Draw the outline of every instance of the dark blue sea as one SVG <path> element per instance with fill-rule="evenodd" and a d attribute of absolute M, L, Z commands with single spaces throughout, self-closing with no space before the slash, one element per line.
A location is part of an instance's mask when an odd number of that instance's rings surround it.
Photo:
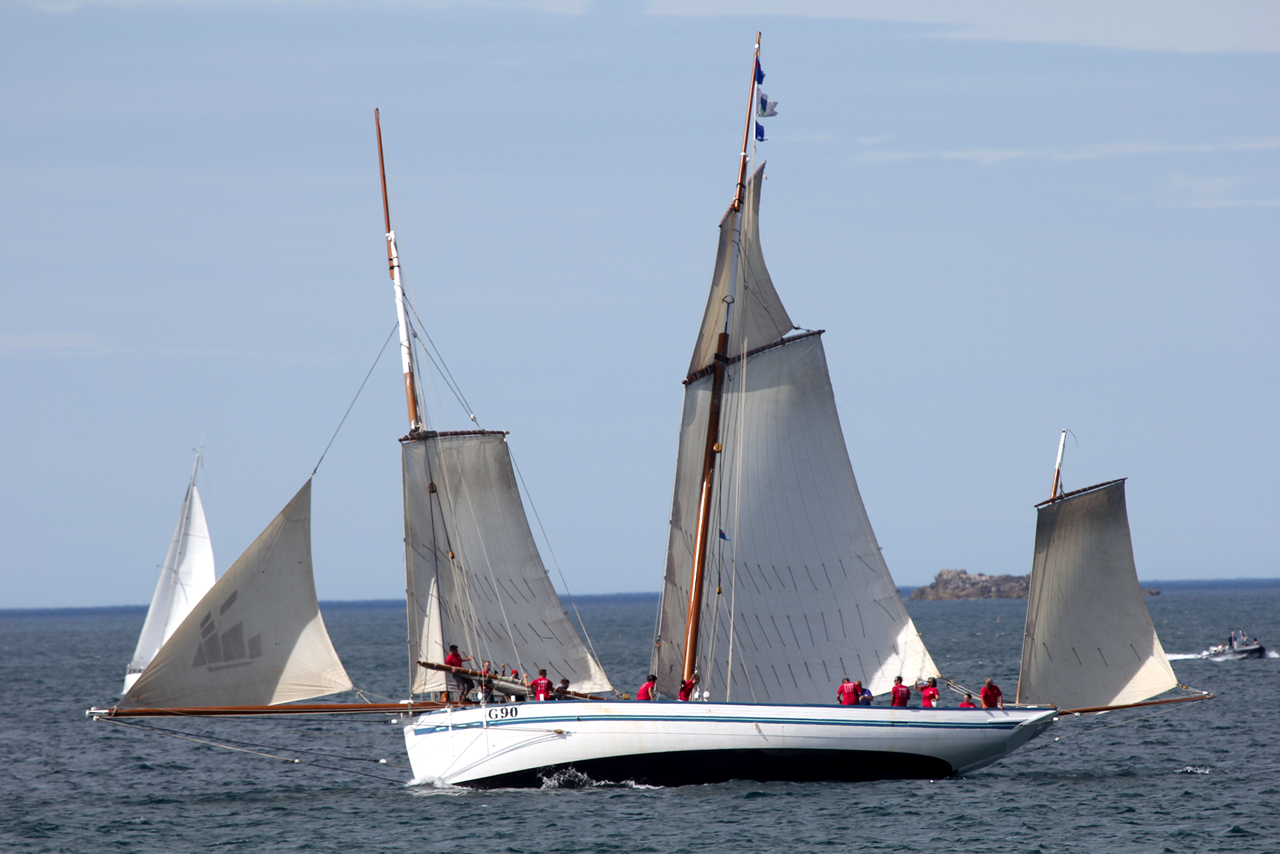
<path fill-rule="evenodd" d="M 399 729 L 380 715 L 368 719 L 162 720 L 126 726 L 86 720 L 84 709 L 114 700 L 144 617 L 143 609 L 0 612 L 0 674 L 7 696 L 0 722 L 0 850 L 17 852 L 334 851 L 423 852 L 744 852 L 767 851 L 1259 852 L 1280 851 L 1280 659 L 1212 663 L 1188 658 L 1240 628 L 1280 648 L 1280 582 L 1146 583 L 1163 591 L 1147 603 L 1180 681 L 1218 694 L 1215 700 L 1064 721 L 1002 763 L 959 779 L 851 784 L 762 784 L 750 782 L 679 788 L 600 787 L 481 791 L 405 786 L 410 777 Z M 990 675 L 1011 695 L 1016 684 L 1025 600 L 908 603 L 909 610 L 943 673 L 975 687 Z M 332 638 L 354 682 L 371 697 L 400 698 L 407 677 L 404 608 L 396 603 L 328 603 L 323 607 Z M 577 605 L 600 659 L 617 686 L 633 691 L 646 672 L 657 596 L 579 597 Z"/>

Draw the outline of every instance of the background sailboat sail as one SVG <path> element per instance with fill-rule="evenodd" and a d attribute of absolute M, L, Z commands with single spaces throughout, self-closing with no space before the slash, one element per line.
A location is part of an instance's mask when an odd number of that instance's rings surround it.
<path fill-rule="evenodd" d="M 1061 708 L 1083 708 L 1139 702 L 1175 687 L 1178 683 L 1157 636 L 1138 583 L 1125 502 L 1124 480 L 1117 480 L 1073 492 L 1038 507 L 1037 530 L 1017 699 L 1019 703 L 1054 704 Z"/>
<path fill-rule="evenodd" d="M 310 480 L 216 583 L 180 625 L 120 703 L 120 708 L 157 708 L 271 705 L 312 698 L 350 689 L 351 683 L 333 648 L 319 610 L 312 574 L 310 534 Z"/>
<path fill-rule="evenodd" d="M 877 694 L 888 690 L 897 674 L 909 681 L 938 673 L 898 595 L 862 504 L 837 413 L 819 332 L 779 340 L 792 325 L 765 269 L 756 222 L 763 169 L 748 182 L 742 225 L 741 252 L 722 426 L 723 452 L 719 461 L 698 646 L 702 685 L 713 701 L 828 703 L 843 676 L 860 680 Z M 704 449 L 712 380 L 706 346 L 723 326 L 727 275 L 725 230 L 733 228 L 732 215 L 726 217 L 711 292 L 685 394 L 661 613 L 652 664 L 661 692 L 672 697 L 678 693 Z"/>
<path fill-rule="evenodd" d="M 613 691 L 606 674 L 574 630 L 541 561 L 522 504 L 505 436 L 500 430 L 416 434 L 402 442 L 407 579 L 411 653 L 414 664 L 413 693 L 449 690 L 444 674 L 418 666 L 420 660 L 442 663 L 449 643 L 476 657 L 468 666 L 479 669 L 482 658 L 529 673 L 545 667 L 554 682 L 567 677 L 576 692 Z"/>
<path fill-rule="evenodd" d="M 179 519 L 132 659 L 129 664 L 122 693 L 127 693 L 163 645 L 215 582 L 215 563 L 206 521 L 193 470 Z"/>

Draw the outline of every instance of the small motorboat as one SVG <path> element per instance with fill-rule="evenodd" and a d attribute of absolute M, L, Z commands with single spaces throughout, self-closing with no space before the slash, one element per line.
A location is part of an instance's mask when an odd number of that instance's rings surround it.
<path fill-rule="evenodd" d="M 1233 631 L 1225 643 L 1219 644 L 1202 653 L 1201 658 L 1216 661 L 1234 660 L 1248 658 L 1265 658 L 1267 649 L 1255 638 L 1250 639 L 1244 631 Z"/>

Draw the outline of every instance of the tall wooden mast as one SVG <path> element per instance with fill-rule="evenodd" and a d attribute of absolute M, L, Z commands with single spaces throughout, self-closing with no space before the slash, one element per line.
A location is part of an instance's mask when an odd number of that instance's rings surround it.
<path fill-rule="evenodd" d="M 724 327 L 719 335 L 713 365 L 712 383 L 694 550 L 689 590 L 686 630 L 683 649 L 682 682 L 692 679 L 696 669 L 702 598 L 705 581 L 705 566 L 710 535 L 709 529 L 716 458 L 722 448 L 719 438 L 721 407 L 740 252 L 741 227 L 751 123 L 755 100 L 755 89 L 758 77 L 761 33 L 757 32 L 748 101 L 735 196 L 729 212 L 733 219 L 733 244 Z"/>
<path fill-rule="evenodd" d="M 410 436 L 421 430 L 410 332 L 408 324 L 395 235 L 391 227 L 380 124 L 379 110 L 375 108 L 375 125 L 377 133 L 378 150 L 386 236 L 389 272 L 394 288 L 399 331 L 401 353 L 410 426 Z"/>
<path fill-rule="evenodd" d="M 1060 473 L 1065 447 L 1065 439 L 1068 431 L 1063 429 L 1061 435 L 1051 490 L 1051 495 L 1049 501 L 1055 501 L 1058 497 L 1060 486 Z"/>

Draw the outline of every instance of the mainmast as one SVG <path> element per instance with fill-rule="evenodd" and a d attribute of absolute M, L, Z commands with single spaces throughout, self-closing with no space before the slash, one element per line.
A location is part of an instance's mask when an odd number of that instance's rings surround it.
<path fill-rule="evenodd" d="M 1068 431 L 1064 428 L 1061 434 L 1051 491 L 1051 495 L 1049 501 L 1054 501 L 1058 496 L 1060 488 L 1060 472 L 1064 453 L 1065 443 L 1065 439 Z"/>
<path fill-rule="evenodd" d="M 716 457 L 722 450 L 719 435 L 722 397 L 740 252 L 742 214 L 752 113 L 755 101 L 755 89 L 759 73 L 760 32 L 758 32 L 754 50 L 749 95 L 735 196 L 730 208 L 730 214 L 733 218 L 733 246 L 727 295 L 724 300 L 726 308 L 724 329 L 719 333 L 713 364 L 713 373 L 696 533 L 690 583 L 685 639 L 683 648 L 682 681 L 692 680 L 696 668 L 697 647 L 709 536 L 709 528 Z"/>
<path fill-rule="evenodd" d="M 411 343 L 395 235 L 391 228 L 380 125 L 379 111 L 375 107 L 375 122 L 377 136 L 389 269 L 389 274 L 394 286 L 401 352 L 411 436 L 421 429 Z"/>

